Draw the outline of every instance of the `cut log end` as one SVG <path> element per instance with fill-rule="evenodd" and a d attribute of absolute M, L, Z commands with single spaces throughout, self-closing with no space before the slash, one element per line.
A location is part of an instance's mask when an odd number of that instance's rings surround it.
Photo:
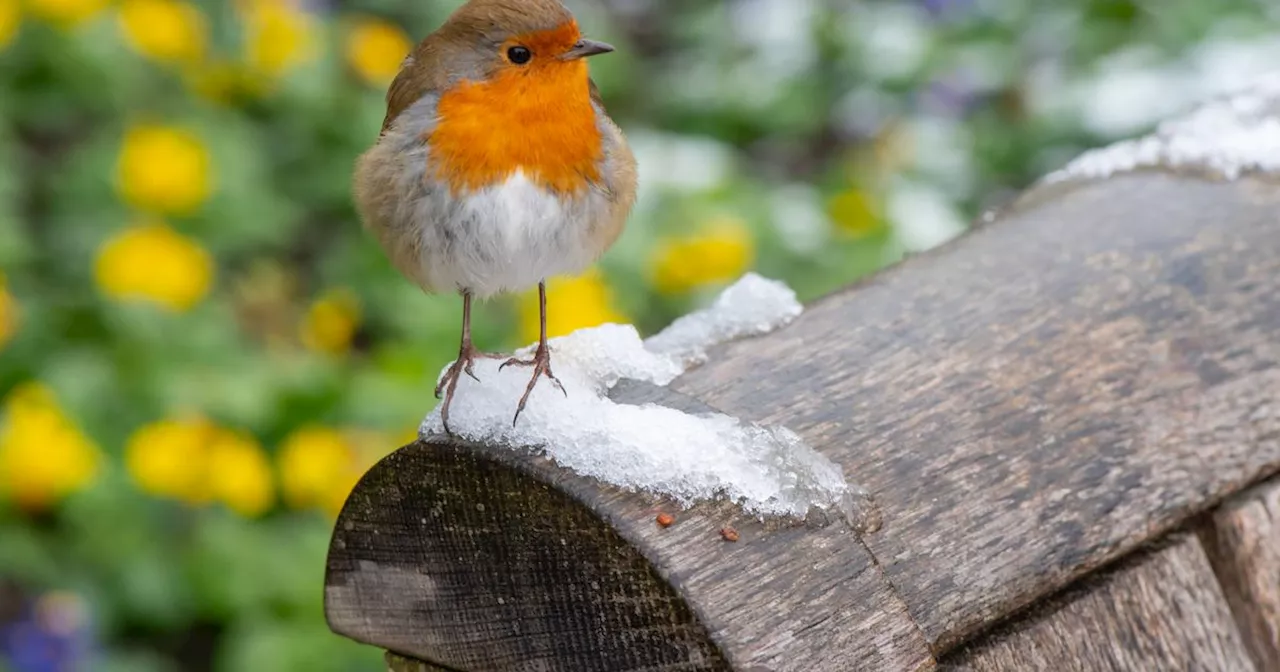
<path fill-rule="evenodd" d="M 1004 619 L 1191 520 L 1223 499 L 1280 470 L 1280 354 L 1274 335 L 1280 331 L 1280 184 L 1256 179 L 1212 183 L 1179 176 L 1134 173 L 1103 181 L 1042 188 L 983 228 L 812 305 L 792 325 L 750 343 L 731 344 L 666 387 L 610 395 L 696 411 L 704 405 L 748 422 L 786 426 L 873 494 L 883 525 L 767 525 L 722 502 L 679 509 L 655 496 L 627 492 L 516 451 L 453 442 L 409 445 L 375 467 L 356 488 L 338 522 L 329 561 L 325 608 L 334 631 L 447 669 L 644 670 L 769 670 L 773 672 L 841 672 L 856 669 L 923 670 Z M 1269 663 L 1268 629 L 1255 622 L 1270 606 L 1244 608 L 1268 598 L 1271 558 L 1246 543 L 1265 536 L 1264 514 L 1242 509 L 1219 521 L 1209 556 L 1231 580 L 1220 599 L 1247 628 L 1249 653 Z M 667 527 L 655 518 L 665 510 L 675 518 Z"/>
<path fill-rule="evenodd" d="M 683 600 L 640 553 L 582 503 L 537 476 L 537 466 L 510 450 L 504 455 L 466 444 L 417 442 L 391 454 L 366 474 L 338 519 L 327 565 L 325 609 L 331 629 L 347 637 L 451 669 L 504 669 L 543 660 L 549 668 L 606 672 L 635 669 L 699 672 L 728 669 L 719 651 Z"/>

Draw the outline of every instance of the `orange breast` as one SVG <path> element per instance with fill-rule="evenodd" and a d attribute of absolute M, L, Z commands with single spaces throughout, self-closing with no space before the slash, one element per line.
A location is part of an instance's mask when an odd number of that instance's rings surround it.
<path fill-rule="evenodd" d="M 572 60 L 504 70 L 485 83 L 464 82 L 443 95 L 438 103 L 439 121 L 428 139 L 437 178 L 449 184 L 454 194 L 478 189 L 507 180 L 518 168 L 534 183 L 559 193 L 576 194 L 587 188 L 589 180 L 598 180 L 603 148 L 589 94 L 586 62 Z"/>

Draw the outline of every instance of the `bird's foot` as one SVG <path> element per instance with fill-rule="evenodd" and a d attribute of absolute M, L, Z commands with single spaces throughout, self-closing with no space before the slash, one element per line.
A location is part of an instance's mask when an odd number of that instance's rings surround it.
<path fill-rule="evenodd" d="M 441 418 L 446 434 L 451 434 L 448 420 L 450 407 L 460 377 L 464 373 L 479 382 L 473 370 L 475 360 L 479 358 L 496 359 L 502 355 L 481 352 L 472 346 L 468 345 L 461 348 L 458 358 L 451 364 L 435 388 L 434 393 L 437 399 L 441 398 L 443 392 L 444 397 L 441 407 Z"/>
<path fill-rule="evenodd" d="M 552 373 L 550 365 L 550 350 L 545 344 L 540 344 L 531 359 L 524 360 L 513 357 L 500 365 L 499 371 L 510 365 L 534 367 L 533 374 L 519 403 L 513 421 L 513 427 L 516 423 L 540 377 L 547 377 L 567 398 L 567 392 L 561 383 Z"/>

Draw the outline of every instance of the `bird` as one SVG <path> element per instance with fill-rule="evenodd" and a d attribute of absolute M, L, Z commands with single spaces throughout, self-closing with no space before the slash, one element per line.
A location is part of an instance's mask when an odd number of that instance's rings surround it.
<path fill-rule="evenodd" d="M 403 60 L 385 95 L 386 111 L 377 139 L 355 162 L 352 191 L 357 214 L 396 270 L 428 294 L 458 293 L 462 297 L 461 336 L 458 357 L 441 376 L 435 389 L 445 432 L 450 435 L 449 410 L 462 374 L 478 380 L 473 369 L 476 359 L 504 357 L 476 349 L 471 340 L 471 304 L 502 294 L 525 292 L 537 286 L 541 335 L 531 358 L 510 357 L 498 367 L 531 367 L 532 374 L 511 423 L 515 426 L 541 376 L 568 396 L 552 369 L 547 339 L 547 278 L 584 273 L 620 238 L 634 205 L 637 187 L 637 160 L 622 130 L 608 113 L 587 65 L 588 58 L 616 51 L 612 45 L 585 37 L 574 15 L 558 0 L 468 0 L 418 43 Z"/>

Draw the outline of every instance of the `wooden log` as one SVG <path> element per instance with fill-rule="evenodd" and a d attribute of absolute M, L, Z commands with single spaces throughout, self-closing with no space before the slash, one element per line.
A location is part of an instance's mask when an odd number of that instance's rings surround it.
<path fill-rule="evenodd" d="M 422 661 L 387 652 L 384 657 L 388 668 L 388 672 L 453 672 L 444 668 Z"/>
<path fill-rule="evenodd" d="M 1264 181 L 1215 182 L 1159 172 L 1035 190 L 1002 217 L 954 242 L 816 303 L 790 327 L 767 337 L 728 345 L 671 386 L 741 418 L 790 426 L 869 489 L 882 507 L 884 528 L 863 538 L 938 654 L 985 625 L 1034 601 L 1280 467 L 1280 187 Z"/>
<path fill-rule="evenodd" d="M 376 465 L 360 482 L 340 517 L 328 561 L 325 610 L 334 632 L 458 671 L 532 669 L 595 672 L 714 670 L 848 670 L 849 660 L 862 661 L 868 669 L 921 670 L 934 666 L 925 642 L 867 552 L 847 526 L 835 523 L 820 527 L 763 524 L 730 505 L 707 503 L 682 512 L 669 502 L 607 486 L 560 470 L 547 460 L 505 449 L 447 441 L 409 445 Z M 631 403 L 662 403 L 689 411 L 707 411 L 706 405 L 654 386 L 632 385 L 614 398 Z M 654 522 L 659 510 L 678 514 L 676 523 L 665 529 Z M 728 525 L 738 532 L 738 542 L 726 542 L 719 532 Z"/>
<path fill-rule="evenodd" d="M 1260 670 L 1280 670 L 1280 482 L 1273 480 L 1234 497 L 1214 512 L 1208 525 L 1202 528 L 1202 539 L 1254 660 Z"/>
<path fill-rule="evenodd" d="M 975 672 L 1021 672 L 1029 670 L 1053 670 L 1057 672 L 1099 672 L 1169 670 L 1216 672 L 1253 672 L 1254 667 L 1203 550 L 1194 536 L 1182 535 L 1166 547 L 1124 559 L 1120 565 L 1089 578 L 1036 608 L 1033 614 L 979 640 L 945 662 L 951 669 Z"/>
<path fill-rule="evenodd" d="M 457 670 L 908 670 L 932 668 L 935 656 L 1280 467 L 1280 188 L 1257 179 L 1219 182 L 1150 172 L 1035 191 L 1007 214 L 955 241 L 811 305 L 798 321 L 777 333 L 716 349 L 710 362 L 659 392 L 672 405 L 704 403 L 741 418 L 787 425 L 873 493 L 883 511 L 883 528 L 860 537 L 841 525 L 761 525 L 726 503 L 701 503 L 667 529 L 653 524 L 654 513 L 670 504 L 569 473 L 535 454 L 450 441 L 409 445 L 377 465 L 359 484 L 339 519 L 328 564 L 325 606 L 332 629 L 355 639 Z M 727 524 L 739 530 L 739 542 L 725 543 L 716 532 Z"/>

